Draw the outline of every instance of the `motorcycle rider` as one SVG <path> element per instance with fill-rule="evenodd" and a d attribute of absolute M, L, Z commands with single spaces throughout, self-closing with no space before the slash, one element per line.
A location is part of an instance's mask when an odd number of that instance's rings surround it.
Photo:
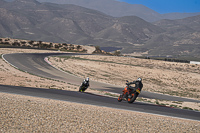
<path fill-rule="evenodd" d="M 89 87 L 89 77 L 88 77 L 85 79 L 84 80 L 82 83 L 83 86 L 88 87 Z"/>
<path fill-rule="evenodd" d="M 139 77 L 138 79 L 132 82 L 127 83 L 127 85 L 135 84 L 135 87 L 131 87 L 127 89 L 139 89 L 141 91 L 143 87 L 142 80 L 143 79 Z"/>

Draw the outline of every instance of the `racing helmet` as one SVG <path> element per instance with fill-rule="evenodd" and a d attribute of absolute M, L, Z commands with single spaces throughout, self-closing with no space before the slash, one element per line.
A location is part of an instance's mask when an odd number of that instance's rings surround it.
<path fill-rule="evenodd" d="M 88 82 L 89 82 L 89 78 L 88 77 L 84 80 Z"/>
<path fill-rule="evenodd" d="M 141 82 L 142 80 L 143 79 L 139 77 L 137 80 L 137 81 Z"/>

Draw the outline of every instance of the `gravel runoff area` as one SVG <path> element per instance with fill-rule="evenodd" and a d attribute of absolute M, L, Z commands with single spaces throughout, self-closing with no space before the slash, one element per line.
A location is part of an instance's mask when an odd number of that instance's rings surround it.
<path fill-rule="evenodd" d="M 47 132 L 168 132 L 191 132 L 196 133 L 200 131 L 200 122 L 196 121 L 157 115 L 122 110 L 104 107 L 100 107 L 91 105 L 87 105 L 62 101 L 31 97 L 27 96 L 10 94 L 4 93 L 0 93 L 0 132 L 4 133 L 5 132 Z M 5 62 L 0 58 L 0 84 L 7 85 L 12 85 L 30 87 L 37 87 L 58 89 L 69 90 L 73 90 L 77 91 L 77 86 L 69 85 L 69 84 L 42 78 L 19 71 L 15 69 Z M 34 50 L 8 49 L 0 49 L 0 54 L 10 53 L 25 52 L 39 52 Z M 38 51 L 41 52 L 48 52 L 46 51 Z"/>
<path fill-rule="evenodd" d="M 0 122 L 0 132 L 14 132 L 18 133 L 25 132 L 118 132 L 151 132 L 153 133 L 158 132 L 167 133 L 172 132 L 176 132 L 198 133 L 200 130 L 200 122 L 163 116 L 149 114 L 129 111 L 97 106 L 74 103 L 62 101 L 25 96 L 9 94 L 4 93 L 0 93 L 0 115 L 1 113 Z"/>

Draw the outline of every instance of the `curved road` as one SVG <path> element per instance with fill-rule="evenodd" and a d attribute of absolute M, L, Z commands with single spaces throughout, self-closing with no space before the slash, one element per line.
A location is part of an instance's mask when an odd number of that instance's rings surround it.
<path fill-rule="evenodd" d="M 62 100 L 76 102 L 90 104 L 103 106 L 116 108 L 132 110 L 141 112 L 145 112 L 176 117 L 192 119 L 196 120 L 200 120 L 200 112 L 196 112 L 194 111 L 177 109 L 150 104 L 138 102 L 132 103 L 134 104 L 129 104 L 125 102 L 118 103 L 116 99 L 107 97 L 99 96 L 93 94 L 87 93 L 83 93 L 75 92 L 60 90 L 50 90 L 38 88 L 18 87 L 14 86 L 10 86 L 0 85 L 0 92 L 4 92 L 34 96 Z M 46 62 L 44 60 L 45 57 L 55 55 L 59 56 L 60 55 L 77 55 L 77 53 L 59 54 L 61 53 L 47 53 L 37 54 L 33 53 L 27 54 L 28 53 L 22 54 L 11 54 L 3 55 L 3 58 L 11 64 L 21 70 L 26 71 L 35 75 L 64 81 L 68 83 L 79 85 L 84 79 L 63 72 L 58 70 L 50 65 Z M 182 98 L 152 93 L 142 91 L 140 96 L 148 98 L 161 99 L 178 101 L 182 101 L 199 102 L 199 101 L 191 99 Z M 111 92 L 120 93 L 123 89 L 123 87 L 92 81 L 90 81 L 91 87 L 98 90 L 103 90 Z"/>

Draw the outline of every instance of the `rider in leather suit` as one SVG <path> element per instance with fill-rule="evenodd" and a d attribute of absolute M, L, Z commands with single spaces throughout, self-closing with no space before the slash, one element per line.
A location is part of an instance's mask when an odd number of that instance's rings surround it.
<path fill-rule="evenodd" d="M 89 78 L 87 77 L 82 83 L 82 85 L 86 86 L 84 87 L 89 87 Z"/>
<path fill-rule="evenodd" d="M 133 84 L 135 84 L 135 87 L 131 87 L 128 89 L 138 89 L 138 87 L 140 91 L 141 91 L 143 87 L 142 80 L 143 79 L 139 78 L 138 79 L 132 82 L 127 83 L 127 85 L 130 84 L 128 85 Z"/>

